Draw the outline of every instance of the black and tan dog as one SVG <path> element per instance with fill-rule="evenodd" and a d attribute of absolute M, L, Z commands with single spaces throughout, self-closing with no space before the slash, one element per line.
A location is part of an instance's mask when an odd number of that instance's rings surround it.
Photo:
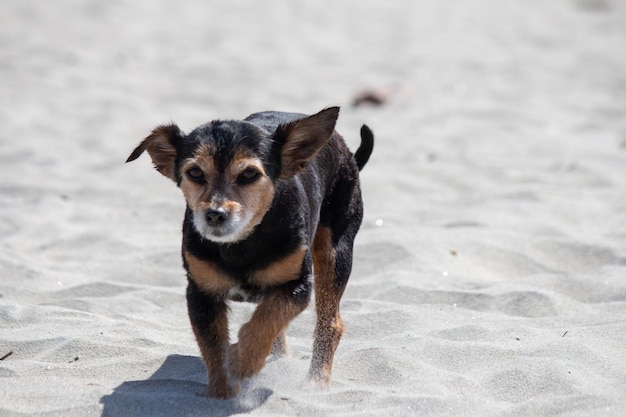
<path fill-rule="evenodd" d="M 373 134 L 365 124 L 361 130 L 361 145 L 354 155 L 349 151 L 342 138 L 334 129 L 340 108 L 333 107 L 311 116 L 291 113 L 265 112 L 254 114 L 241 121 L 215 121 L 202 125 L 185 136 L 176 125 L 158 126 L 130 155 L 127 162 L 134 160 L 147 150 L 158 172 L 176 182 L 183 192 L 187 205 L 183 226 L 182 256 L 188 279 L 187 297 L 189 317 L 209 375 L 208 397 L 228 398 L 238 394 L 241 380 L 259 373 L 270 353 L 283 354 L 287 352 L 285 331 L 290 321 L 307 307 L 314 284 L 317 318 L 309 377 L 318 386 L 330 386 L 333 357 L 344 328 L 339 312 L 339 303 L 351 271 L 353 242 L 362 220 L 362 203 L 358 174 L 368 160 L 373 148 Z M 230 346 L 227 313 L 227 300 L 257 302 L 258 306 L 249 321 L 240 329 L 237 343 Z"/>

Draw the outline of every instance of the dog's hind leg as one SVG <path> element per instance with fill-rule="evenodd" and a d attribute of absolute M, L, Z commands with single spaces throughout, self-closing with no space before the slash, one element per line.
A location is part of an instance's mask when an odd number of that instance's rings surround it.
<path fill-rule="evenodd" d="M 359 184 L 353 180 L 336 182 L 333 193 L 328 197 L 326 207 L 322 210 L 312 249 L 314 261 L 315 287 L 315 301 L 317 318 L 315 330 L 312 358 L 308 376 L 313 383 L 320 387 L 329 387 L 332 380 L 332 370 L 334 355 L 344 330 L 344 324 L 340 314 L 340 301 L 345 289 L 352 267 L 353 243 L 363 217 L 363 209 Z M 347 176 L 354 178 L 356 174 L 356 165 L 352 174 Z"/>
<path fill-rule="evenodd" d="M 329 227 L 319 226 L 313 243 L 315 282 L 315 301 L 317 318 L 314 337 L 314 343 L 311 363 L 308 376 L 315 386 L 326 388 L 330 387 L 332 379 L 332 370 L 334 355 L 344 330 L 344 323 L 340 315 L 340 302 L 351 270 L 352 254 L 352 241 L 342 242 L 338 245 L 333 245 L 332 232 Z"/>

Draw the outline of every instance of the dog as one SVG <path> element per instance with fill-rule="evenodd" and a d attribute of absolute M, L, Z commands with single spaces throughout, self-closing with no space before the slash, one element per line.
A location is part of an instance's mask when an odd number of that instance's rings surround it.
<path fill-rule="evenodd" d="M 219 120 L 201 125 L 186 136 L 175 124 L 159 126 L 133 150 L 126 162 L 133 161 L 147 150 L 157 171 L 177 184 L 187 201 L 182 230 L 182 257 L 188 280 L 186 295 L 190 322 L 208 373 L 208 397 L 227 399 L 240 394 L 242 381 L 260 372 L 269 354 L 284 355 L 288 353 L 285 332 L 288 324 L 309 305 L 313 286 L 315 293 L 316 321 L 313 350 L 308 377 L 316 387 L 329 387 L 331 383 L 333 358 L 344 328 L 340 313 L 340 301 L 352 269 L 353 242 L 362 222 L 363 207 L 358 173 L 367 162 L 373 150 L 374 138 L 372 131 L 364 124 L 361 129 L 361 145 L 353 155 L 335 129 L 340 108 L 330 107 L 310 116 L 295 113 L 269 112 L 254 113 L 243 120 Z M 258 303 L 249 321 L 240 328 L 237 343 L 230 345 L 227 311 L 230 300 Z"/>

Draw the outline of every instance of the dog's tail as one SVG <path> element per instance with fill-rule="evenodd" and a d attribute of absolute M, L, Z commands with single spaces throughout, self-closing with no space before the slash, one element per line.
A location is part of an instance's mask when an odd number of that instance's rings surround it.
<path fill-rule="evenodd" d="M 357 150 L 354 155 L 359 171 L 362 170 L 365 165 L 368 161 L 373 150 L 374 142 L 374 134 L 367 125 L 362 125 L 360 132 L 361 140 L 361 144 Z"/>

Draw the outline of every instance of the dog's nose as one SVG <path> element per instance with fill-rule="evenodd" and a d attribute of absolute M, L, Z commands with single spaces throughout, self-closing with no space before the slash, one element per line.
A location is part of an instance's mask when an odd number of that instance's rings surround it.
<path fill-rule="evenodd" d="M 207 221 L 211 224 L 215 225 L 223 222 L 227 219 L 229 214 L 226 210 L 222 208 L 217 208 L 219 209 L 208 209 L 205 214 L 206 218 Z"/>

